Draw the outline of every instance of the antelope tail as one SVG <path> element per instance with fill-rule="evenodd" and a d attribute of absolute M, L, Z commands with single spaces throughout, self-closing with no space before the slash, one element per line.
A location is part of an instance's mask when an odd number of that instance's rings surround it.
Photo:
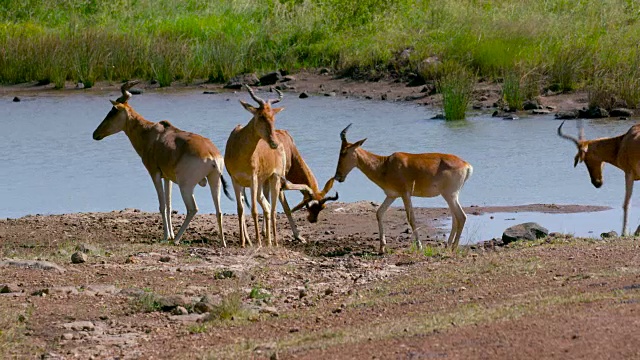
<path fill-rule="evenodd" d="M 230 194 L 228 190 L 228 184 L 222 174 L 221 173 L 220 177 L 222 185 L 223 190 L 225 195 L 229 200 L 234 201 L 234 199 Z"/>

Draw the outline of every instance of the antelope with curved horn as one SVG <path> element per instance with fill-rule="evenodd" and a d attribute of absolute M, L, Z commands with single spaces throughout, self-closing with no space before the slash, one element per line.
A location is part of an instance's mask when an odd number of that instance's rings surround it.
<path fill-rule="evenodd" d="M 580 162 L 584 162 L 588 170 L 592 184 L 599 189 L 603 184 L 602 172 L 605 162 L 613 165 L 625 172 L 625 196 L 623 204 L 623 214 L 622 236 L 627 236 L 628 209 L 633 189 L 634 181 L 640 179 L 640 124 L 634 125 L 624 134 L 614 137 L 586 140 L 584 137 L 584 129 L 580 122 L 579 138 L 564 134 L 561 130 L 564 124 L 564 120 L 558 128 L 557 133 L 560 137 L 571 141 L 577 146 L 578 152 L 574 159 L 574 168 Z M 637 235 L 640 233 L 640 225 L 634 234 Z"/>
<path fill-rule="evenodd" d="M 272 105 L 282 101 L 283 94 L 277 89 L 278 99 L 264 100 L 258 97 L 249 86 L 245 85 L 252 99 L 259 104 L 257 108 L 241 100 L 242 106 L 254 116 L 246 126 L 238 125 L 231 133 L 227 141 L 225 153 L 225 162 L 231 178 L 236 197 L 241 244 L 244 248 L 247 239 L 250 245 L 253 245 L 248 236 L 244 215 L 243 197 L 242 190 L 247 187 L 251 189 L 251 211 L 254 222 L 258 244 L 262 245 L 258 221 L 257 202 L 259 202 L 265 214 L 264 218 L 268 245 L 270 246 L 272 235 L 277 246 L 276 220 L 277 199 L 281 186 L 281 179 L 284 175 L 286 170 L 286 157 L 284 149 L 278 141 L 275 129 L 275 115 L 285 108 L 272 108 Z M 264 186 L 268 187 L 271 198 L 270 202 L 262 195 Z"/>
<path fill-rule="evenodd" d="M 334 179 L 332 178 L 327 181 L 323 189 L 319 190 L 318 183 L 313 173 L 302 157 L 291 135 L 285 130 L 276 130 L 276 134 L 279 141 L 284 146 L 286 157 L 286 171 L 285 175 L 286 181 L 281 188 L 284 190 L 298 190 L 302 192 L 303 196 L 303 200 L 292 209 L 290 208 L 283 190 L 280 194 L 280 201 L 287 217 L 295 239 L 305 242 L 305 239 L 300 235 L 292 215 L 292 213 L 304 208 L 307 210 L 307 220 L 311 223 L 317 222 L 319 214 L 325 207 L 326 201 L 334 201 L 338 200 L 338 193 L 333 196 L 325 196 L 333 186 Z M 265 196 L 269 196 L 265 188 Z"/>
<path fill-rule="evenodd" d="M 220 205 L 220 184 L 229 198 L 222 172 L 224 167 L 224 161 L 220 152 L 210 140 L 197 134 L 180 130 L 165 120 L 155 123 L 145 119 L 128 104 L 131 94 L 128 90 L 139 81 L 129 81 L 121 86 L 122 96 L 115 101 L 111 101 L 113 108 L 93 133 L 93 139 L 99 140 L 116 133 L 124 131 L 150 175 L 156 190 L 160 206 L 159 209 L 163 220 L 164 240 L 174 239 L 175 245 L 179 244 L 180 239 L 198 210 L 193 193 L 196 183 L 205 187 L 208 181 L 216 210 L 219 234 L 222 243 L 226 248 Z M 177 234 L 174 235 L 171 219 L 171 188 L 173 182 L 177 183 L 187 210 L 186 217 Z"/>
<path fill-rule="evenodd" d="M 361 146 L 366 139 L 360 140 L 354 143 L 349 143 L 345 137 L 351 123 L 340 134 L 342 142 L 335 177 L 336 181 L 343 182 L 351 170 L 356 167 L 385 192 L 386 198 L 376 212 L 378 222 L 380 243 L 380 253 L 384 253 L 386 244 L 383 222 L 385 212 L 396 198 L 401 197 L 403 201 L 408 221 L 413 231 L 413 235 L 418 247 L 422 247 L 415 224 L 415 218 L 411 200 L 411 196 L 426 197 L 434 197 L 440 195 L 444 198 L 448 205 L 452 214 L 452 229 L 446 245 L 456 250 L 466 219 L 466 215 L 459 203 L 458 196 L 461 189 L 474 170 L 471 165 L 457 156 L 449 154 L 433 153 L 414 154 L 399 152 L 394 153 L 388 156 L 381 156 L 364 150 Z"/>

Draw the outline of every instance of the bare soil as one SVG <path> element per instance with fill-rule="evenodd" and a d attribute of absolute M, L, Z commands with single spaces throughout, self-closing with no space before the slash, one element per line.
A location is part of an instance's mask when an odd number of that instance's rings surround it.
<path fill-rule="evenodd" d="M 435 225 L 448 216 L 446 209 L 418 209 L 417 216 L 426 250 L 415 250 L 402 208 L 391 208 L 386 219 L 390 252 L 383 256 L 377 255 L 376 203 L 332 203 L 316 224 L 305 223 L 304 213 L 295 215 L 307 243 L 292 241 L 285 216 L 279 218 L 280 247 L 238 247 L 237 218 L 229 214 L 223 219 L 229 248 L 220 247 L 214 214 L 197 214 L 180 247 L 159 242 L 162 235 L 160 215 L 131 209 L 102 213 L 32 216 L 0 221 L 0 282 L 8 285 L 0 296 L 0 358 L 160 359 L 287 358 L 527 359 L 531 358 L 594 359 L 630 359 L 640 357 L 640 269 L 638 242 L 631 238 L 588 240 L 559 235 L 543 240 L 500 247 L 485 245 L 467 246 L 453 254 L 443 248 L 444 231 Z M 524 207 L 466 208 L 467 212 L 541 211 L 562 212 L 595 209 L 552 205 L 532 205 Z M 79 249 L 87 252 L 87 262 L 73 264 L 70 257 Z M 177 315 L 176 304 L 184 306 L 183 315 Z M 177 225 L 184 215 L 173 215 Z M 32 263 L 20 263 L 15 260 L 38 260 Z M 225 308 L 229 316 L 220 315 Z"/>

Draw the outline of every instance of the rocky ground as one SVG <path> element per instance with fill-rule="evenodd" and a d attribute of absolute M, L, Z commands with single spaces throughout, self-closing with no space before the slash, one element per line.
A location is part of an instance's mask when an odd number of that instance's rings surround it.
<path fill-rule="evenodd" d="M 23 217 L 0 222 L 0 358 L 90 359 L 345 358 L 459 359 L 480 358 L 503 359 L 555 358 L 570 359 L 628 359 L 640 357 L 640 260 L 637 241 L 631 238 L 576 239 L 560 234 L 533 242 L 517 242 L 501 248 L 490 243 L 463 247 L 453 254 L 442 247 L 445 230 L 436 226 L 448 216 L 446 209 L 418 209 L 416 215 L 426 247 L 421 252 L 412 246 L 403 208 L 391 208 L 387 221 L 390 253 L 379 256 L 374 203 L 332 204 L 316 224 L 305 224 L 304 214 L 295 214 L 307 243 L 293 242 L 285 217 L 279 219 L 281 247 L 238 247 L 236 216 L 224 217 L 228 248 L 221 248 L 213 214 L 197 215 L 180 246 L 158 242 L 162 232 L 159 214 L 129 210 L 115 212 Z M 524 208 L 466 208 L 468 214 L 518 210 L 559 212 L 590 210 L 552 205 L 534 205 Z M 184 215 L 174 215 L 174 220 L 181 221 Z"/>
<path fill-rule="evenodd" d="M 441 107 L 441 95 L 435 93 L 433 84 L 408 86 L 410 83 L 389 77 L 372 80 L 360 80 L 347 77 L 341 77 L 329 70 L 322 70 L 302 71 L 280 79 L 277 83 L 265 87 L 277 86 L 290 96 L 340 96 L 381 101 L 404 101 L 437 108 Z M 68 92 L 86 92 L 119 91 L 120 82 L 99 82 L 90 89 L 78 88 L 77 84 L 69 83 L 62 90 L 53 90 L 53 84 L 39 85 L 35 82 L 0 87 L 0 96 L 6 96 L 19 99 L 24 96 L 32 96 L 44 92 L 52 92 L 58 94 Z M 559 113 L 585 108 L 588 104 L 588 94 L 582 90 L 570 93 L 549 93 L 539 96 L 536 100 L 542 108 L 549 108 L 551 112 Z M 481 111 L 492 112 L 496 110 L 495 104 L 499 102 L 502 96 L 500 84 L 492 82 L 478 82 L 475 87 L 472 103 L 473 107 Z M 143 91 L 155 91 L 174 92 L 197 89 L 207 92 L 239 91 L 235 89 L 227 89 L 223 87 L 227 84 L 211 84 L 204 81 L 198 81 L 188 84 L 175 81 L 171 87 L 160 88 L 157 83 L 141 83 L 135 87 Z M 259 78 L 254 75 L 247 75 L 239 79 L 250 83 L 257 82 Z"/>

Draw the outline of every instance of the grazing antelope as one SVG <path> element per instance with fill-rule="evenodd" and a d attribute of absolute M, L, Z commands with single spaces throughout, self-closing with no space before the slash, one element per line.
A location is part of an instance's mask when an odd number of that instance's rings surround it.
<path fill-rule="evenodd" d="M 272 108 L 272 105 L 282 101 L 283 94 L 277 89 L 278 98 L 265 101 L 257 96 L 249 86 L 245 85 L 252 99 L 259 104 L 257 108 L 241 100 L 239 101 L 245 109 L 254 115 L 246 126 L 238 125 L 231 133 L 227 141 L 225 153 L 225 162 L 232 181 L 236 198 L 241 244 L 244 248 L 246 240 L 252 245 L 251 241 L 248 236 L 244 215 L 243 196 L 243 188 L 249 187 L 251 191 L 251 211 L 254 222 L 258 244 L 262 245 L 258 221 L 257 202 L 259 202 L 265 214 L 264 218 L 268 245 L 270 246 L 272 234 L 277 247 L 276 218 L 277 200 L 281 187 L 281 179 L 286 173 L 286 157 L 284 148 L 278 141 L 275 129 L 275 115 L 285 108 Z M 270 203 L 262 194 L 265 186 L 269 189 L 269 193 L 271 197 Z"/>
<path fill-rule="evenodd" d="M 380 253 L 384 253 L 386 244 L 383 223 L 384 213 L 396 198 L 401 197 L 403 201 L 408 221 L 412 229 L 414 238 L 419 248 L 423 248 L 415 225 L 415 218 L 411 200 L 411 196 L 426 197 L 433 197 L 440 195 L 444 198 L 448 205 L 452 214 L 452 229 L 447 243 L 452 249 L 456 250 L 466 219 L 466 215 L 459 203 L 458 198 L 459 193 L 464 184 L 471 175 L 473 170 L 471 165 L 457 156 L 449 154 L 433 153 L 414 154 L 399 152 L 386 156 L 377 155 L 360 148 L 366 139 L 360 140 L 354 143 L 349 143 L 345 137 L 351 123 L 340 134 L 342 142 L 335 177 L 336 181 L 343 182 L 350 171 L 356 166 L 373 182 L 385 192 L 386 198 L 376 212 L 378 222 L 380 243 Z"/>
<path fill-rule="evenodd" d="M 307 208 L 307 220 L 312 223 L 317 222 L 319 213 L 324 209 L 326 201 L 334 201 L 338 199 L 338 194 L 332 197 L 326 195 L 333 186 L 334 179 L 332 178 L 327 181 L 322 191 L 319 190 L 318 183 L 313 173 L 304 160 L 296 146 L 294 141 L 290 134 L 285 130 L 276 130 L 276 135 L 279 141 L 284 146 L 286 157 L 286 170 L 285 177 L 287 181 L 283 186 L 283 190 L 294 190 L 296 189 L 301 191 L 303 195 L 303 200 L 291 210 L 285 196 L 284 191 L 280 192 L 280 201 L 287 217 L 295 239 L 305 241 L 300 235 L 291 213 L 298 211 L 302 208 Z M 268 191 L 264 188 L 265 197 L 268 197 Z"/>
<path fill-rule="evenodd" d="M 113 108 L 93 133 L 93 139 L 98 140 L 119 132 L 124 131 L 150 175 L 156 190 L 160 206 L 159 209 L 163 220 L 164 240 L 174 239 L 175 245 L 179 244 L 180 239 L 198 210 L 193 193 L 196 183 L 205 187 L 208 181 L 215 206 L 220 239 L 226 248 L 220 205 L 220 184 L 229 198 L 222 172 L 224 167 L 224 161 L 220 152 L 210 140 L 197 134 L 180 130 L 165 120 L 155 123 L 146 120 L 128 104 L 131 94 L 128 90 L 139 81 L 131 81 L 121 85 L 122 96 L 115 101 L 111 101 Z M 187 211 L 184 222 L 175 237 L 171 221 L 171 192 L 172 182 L 178 183 Z"/>
<path fill-rule="evenodd" d="M 592 183 L 596 188 L 600 188 L 603 183 L 602 172 L 605 162 L 614 165 L 625 172 L 625 196 L 623 206 L 623 214 L 622 236 L 627 236 L 628 209 L 633 189 L 634 181 L 640 179 L 640 124 L 634 125 L 624 134 L 615 137 L 586 140 L 584 137 L 584 128 L 580 124 L 579 138 L 564 134 L 561 130 L 564 124 L 564 120 L 558 128 L 557 132 L 560 137 L 570 140 L 577 146 L 578 152 L 574 159 L 574 168 L 580 161 L 586 164 Z M 636 231 L 636 236 L 640 231 L 640 226 Z"/>

